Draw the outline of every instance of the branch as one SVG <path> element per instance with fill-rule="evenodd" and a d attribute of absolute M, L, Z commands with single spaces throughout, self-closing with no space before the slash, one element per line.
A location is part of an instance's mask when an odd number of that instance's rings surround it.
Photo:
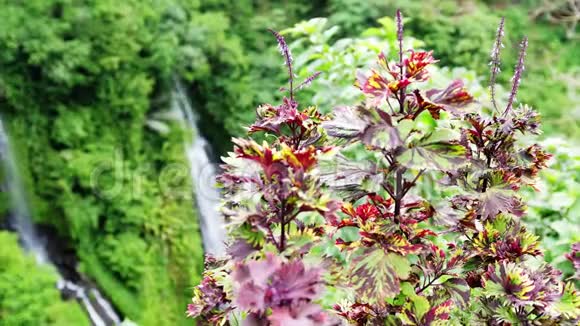
<path fill-rule="evenodd" d="M 420 294 L 421 293 L 433 284 L 433 283 L 444 275 L 446 275 L 449 269 L 450 268 L 443 268 L 441 265 L 442 270 L 439 271 L 439 274 L 436 274 L 433 279 L 431 279 L 423 286 L 417 291 L 416 290 L 416 294 Z"/>
<path fill-rule="evenodd" d="M 489 178 L 486 176 L 485 175 L 482 187 L 482 193 L 486 192 L 488 185 Z M 491 160 L 492 158 L 490 154 L 489 157 L 486 153 L 487 159 L 487 163 L 486 161 L 487 167 L 488 168 L 492 167 L 491 166 Z"/>
<path fill-rule="evenodd" d="M 442 274 L 437 276 L 432 279 L 426 284 L 417 291 L 416 290 L 416 294 L 420 294 L 421 293 L 429 287 L 444 274 Z"/>
<path fill-rule="evenodd" d="M 268 234 L 269 236 L 272 240 L 277 249 L 280 251 L 280 246 L 276 239 L 275 238 L 275 237 L 271 228 L 269 226 L 268 228 Z"/>
<path fill-rule="evenodd" d="M 384 183 L 380 185 L 383 187 L 383 188 L 389 195 L 393 200 L 395 200 L 395 196 L 393 192 L 389 187 L 391 185 L 387 185 Z"/>
<path fill-rule="evenodd" d="M 416 182 L 421 175 L 425 172 L 425 169 L 421 169 L 423 170 L 420 170 L 416 177 L 413 179 L 409 185 L 404 191 L 402 195 L 404 197 L 407 193 L 416 183 Z"/>
<path fill-rule="evenodd" d="M 284 220 L 285 210 L 285 203 L 282 203 L 282 205 L 280 211 L 280 218 L 281 230 L 280 243 L 279 252 L 282 253 L 285 249 L 285 235 L 285 229 L 286 221 Z"/>

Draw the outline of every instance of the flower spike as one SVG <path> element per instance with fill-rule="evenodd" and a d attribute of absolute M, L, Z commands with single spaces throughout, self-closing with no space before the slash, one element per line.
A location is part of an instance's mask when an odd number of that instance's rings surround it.
<path fill-rule="evenodd" d="M 507 106 L 503 114 L 505 116 L 512 109 L 513 103 L 516 99 L 516 97 L 521 81 L 522 74 L 525 68 L 524 63 L 526 52 L 528 44 L 528 38 L 525 36 L 520 44 L 520 51 L 518 61 L 516 65 L 512 79 L 512 89 L 509 97 Z"/>
<path fill-rule="evenodd" d="M 503 47 L 502 39 L 504 35 L 504 24 L 506 18 L 502 17 L 496 33 L 496 39 L 493 47 L 491 53 L 491 59 L 490 63 L 491 69 L 490 81 L 489 90 L 490 88 L 491 101 L 496 111 L 498 110 L 495 95 L 495 86 L 497 75 L 499 74 L 501 62 L 500 57 L 501 48 Z"/>
<path fill-rule="evenodd" d="M 396 13 L 397 34 L 397 38 L 399 47 L 399 66 L 400 70 L 399 79 L 402 81 L 404 77 L 404 72 L 403 49 L 403 34 L 404 30 L 403 19 L 402 14 L 399 8 Z M 405 95 L 405 90 L 401 88 L 399 96 L 399 107 L 400 113 L 404 113 Z"/>
<path fill-rule="evenodd" d="M 307 87 L 311 85 L 311 84 L 321 73 L 322 72 L 318 71 L 308 77 L 300 84 L 296 87 L 295 91 L 297 91 Z"/>
<path fill-rule="evenodd" d="M 292 55 L 290 50 L 284 38 L 281 34 L 277 32 L 272 29 L 268 29 L 275 37 L 277 39 L 279 51 L 284 56 L 285 64 L 288 70 L 289 82 L 289 88 L 288 90 L 290 95 L 290 99 L 293 100 L 293 95 L 294 91 L 293 84 L 293 80 L 294 78 L 292 65 L 293 61 Z"/>
<path fill-rule="evenodd" d="M 396 13 L 397 34 L 397 38 L 399 47 L 399 53 L 401 69 L 401 75 L 404 73 L 402 72 L 403 66 L 403 33 L 404 29 L 402 13 L 400 9 L 398 9 Z"/>

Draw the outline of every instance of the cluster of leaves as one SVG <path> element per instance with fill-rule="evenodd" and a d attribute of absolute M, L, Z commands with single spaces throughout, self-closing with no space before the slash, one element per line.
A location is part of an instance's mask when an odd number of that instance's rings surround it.
<path fill-rule="evenodd" d="M 360 94 L 355 87 L 349 88 L 350 78 L 356 70 L 373 62 L 377 52 L 381 49 L 385 54 L 396 50 L 396 31 L 389 16 L 379 19 L 379 27 L 367 29 L 359 37 L 334 40 L 333 36 L 340 34 L 340 26 L 329 26 L 328 19 L 318 18 L 300 23 L 284 32 L 292 36 L 291 48 L 300 54 L 296 56 L 296 65 L 300 67 L 299 76 L 305 76 L 316 71 L 322 72 L 316 83 L 305 92 L 300 93 L 300 98 L 309 98 L 323 110 L 341 104 L 353 104 L 360 100 Z M 523 222 L 533 232 L 541 237 L 544 258 L 566 274 L 573 275 L 573 266 L 563 255 L 569 251 L 572 244 L 580 240 L 578 227 L 580 223 L 579 202 L 580 151 L 562 137 L 551 136 L 538 143 L 554 155 L 550 162 L 550 168 L 542 170 L 536 184 L 538 191 L 529 187 L 522 189 L 527 203 L 527 213 Z M 444 68 L 432 67 L 430 80 L 421 86 L 425 88 L 438 88 L 446 86 L 451 80 L 459 78 L 463 80 L 470 93 L 484 105 L 494 105 L 489 101 L 487 89 L 480 84 L 485 81 L 474 72 L 459 68 Z M 456 193 L 453 188 L 434 187 L 430 182 L 423 182 L 420 193 L 428 198 L 442 198 Z M 497 101 L 506 102 L 509 94 L 500 85 L 496 85 L 494 93 Z M 409 46 L 420 47 L 424 46 L 424 42 L 406 37 L 405 41 Z M 538 140 L 524 137 L 521 142 L 532 144 Z"/>
<path fill-rule="evenodd" d="M 527 215 L 524 221 L 534 233 L 542 237 L 542 247 L 545 251 L 545 259 L 561 270 L 567 275 L 572 275 L 574 271 L 573 266 L 563 255 L 569 251 L 572 244 L 580 241 L 580 151 L 566 140 L 559 137 L 550 137 L 540 142 L 553 155 L 549 168 L 542 171 L 537 184 L 539 191 L 527 190 L 524 194 L 528 204 Z"/>
<path fill-rule="evenodd" d="M 290 77 L 288 89 L 289 94 L 279 106 L 263 105 L 257 108 L 258 121 L 250 127 L 250 133 L 267 132 L 276 135 L 276 140 L 270 144 L 265 142 L 261 145 L 252 140 L 234 139 L 235 150 L 226 161 L 220 180 L 225 190 L 226 202 L 224 209 L 225 216 L 231 221 L 231 234 L 233 241 L 229 248 L 229 254 L 232 260 L 228 262 L 220 260 L 212 263 L 218 266 L 206 273 L 201 287 L 196 290 L 197 295 L 188 313 L 214 323 L 223 323 L 243 310 L 244 318 L 262 323 L 268 321 L 276 325 L 283 325 L 291 319 L 298 323 L 322 323 L 326 317 L 313 301 L 320 294 L 323 283 L 320 270 L 306 267 L 300 258 L 310 250 L 314 243 L 311 239 L 319 237 L 324 231 L 314 222 L 303 218 L 304 213 L 315 213 L 330 219 L 337 219 L 336 213 L 341 205 L 320 192 L 322 185 L 317 165 L 317 156 L 330 150 L 325 145 L 325 133 L 320 124 L 329 118 L 322 115 L 313 106 L 301 110 L 294 98 L 294 93 L 309 84 L 317 75 L 312 76 L 299 83 L 294 83 L 291 54 L 282 36 L 274 32 L 286 61 Z M 265 258 L 259 261 L 252 261 L 248 258 L 253 256 Z M 287 253 L 287 257 L 275 257 L 273 253 Z M 225 285 L 237 295 L 226 294 Z M 220 278 L 226 281 L 227 285 L 220 282 Z M 249 290 L 253 295 L 246 295 Z"/>
<path fill-rule="evenodd" d="M 423 90 L 418 86 L 430 79 L 430 66 L 437 61 L 430 52 L 404 49 L 402 14 L 397 12 L 397 56 L 379 55 L 376 66 L 367 73 L 359 73 L 355 84 L 366 97 L 360 104 L 336 108 L 331 116 L 323 116 L 313 107 L 300 109 L 294 93 L 312 81 L 316 74 L 297 85 L 293 70 L 293 59 L 284 39 L 275 32 L 289 75 L 288 95 L 278 106 L 264 104 L 257 109 L 258 120 L 249 128 L 250 134 L 265 133 L 262 145 L 251 139 L 235 139 L 234 152 L 227 158 L 220 181 L 225 190 L 224 213 L 230 222 L 231 241 L 226 257 L 208 257 L 203 282 L 196 289 L 187 314 L 213 324 L 230 325 L 337 325 L 348 323 L 359 325 L 397 324 L 416 325 L 433 325 L 461 319 L 495 325 L 554 321 L 571 323 L 580 317 L 580 302 L 573 284 L 561 281 L 560 272 L 537 259 L 541 254 L 538 239 L 520 223 L 526 210 L 517 190 L 530 186 L 550 156 L 538 145 L 523 146 L 517 141 L 520 134 L 538 134 L 539 116 L 526 105 L 516 106 L 516 97 L 523 72 L 527 40 L 523 40 L 507 104 L 501 105 L 495 100 L 487 107 L 476 101 L 459 79 L 442 89 Z M 417 187 L 426 176 L 440 176 L 440 187 L 454 187 L 459 192 L 450 198 L 435 202 L 419 197 Z M 502 20 L 492 54 L 491 95 L 497 78 L 503 30 Z M 577 263 L 575 251 L 569 258 Z"/>
<path fill-rule="evenodd" d="M 294 27 L 283 30 L 283 34 L 292 37 L 293 42 L 289 44 L 293 51 L 299 53 L 294 60 L 298 68 L 297 74 L 301 77 L 305 77 L 317 71 L 321 72 L 320 76 L 312 86 L 299 94 L 299 100 L 308 99 L 318 106 L 323 113 L 336 106 L 345 105 L 353 105 L 361 101 L 365 97 L 358 89 L 352 86 L 352 77 L 356 72 L 374 63 L 379 52 L 389 56 L 397 51 L 397 33 L 392 17 L 383 17 L 377 20 L 377 26 L 368 28 L 355 37 L 341 38 L 335 38 L 341 34 L 342 26 L 338 25 L 331 25 L 331 20 L 324 18 L 316 18 L 298 23 Z M 452 80 L 461 79 L 470 93 L 481 101 L 488 102 L 488 89 L 482 85 L 483 79 L 473 71 L 460 67 L 447 67 L 431 66 L 430 71 L 430 79 L 417 86 L 423 89 L 446 87 Z M 411 37 L 405 37 L 405 48 L 425 48 L 425 41 Z M 502 85 L 497 85 L 496 97 L 502 101 L 508 98 Z"/>
<path fill-rule="evenodd" d="M 389 17 L 384 17 L 378 20 L 379 26 L 367 29 L 361 35 L 354 38 L 344 38 L 336 39 L 342 28 L 338 25 L 330 26 L 328 18 L 316 18 L 298 23 L 294 27 L 283 30 L 282 33 L 292 37 L 293 42 L 288 45 L 292 50 L 299 53 L 295 59 L 295 63 L 298 68 L 297 75 L 304 78 L 318 71 L 321 75 L 313 86 L 298 95 L 300 99 L 307 99 L 318 106 L 325 113 L 335 106 L 355 104 L 363 98 L 360 91 L 352 86 L 352 77 L 357 70 L 365 67 L 375 61 L 378 52 L 382 52 L 386 55 L 396 51 L 397 45 L 396 30 L 393 26 L 393 19 Z M 425 44 L 421 41 L 410 37 L 405 39 L 406 46 L 410 48 L 420 48 Z"/>
<path fill-rule="evenodd" d="M 279 97 L 272 89 L 283 78 L 275 52 L 268 37 L 262 32 L 267 28 L 279 28 L 292 25 L 305 17 L 314 17 L 322 15 L 316 10 L 327 5 L 321 1 L 296 1 L 283 3 L 270 0 L 252 0 L 228 1 L 219 0 L 217 1 L 202 1 L 202 8 L 211 12 L 221 13 L 219 22 L 213 15 L 202 21 L 198 19 L 194 20 L 196 30 L 187 36 L 195 36 L 194 40 L 205 33 L 206 28 L 217 29 L 225 33 L 217 38 L 212 35 L 205 36 L 206 42 L 215 52 L 207 63 L 211 65 L 208 70 L 212 75 L 202 78 L 189 78 L 190 74 L 181 74 L 184 78 L 190 81 L 193 91 L 193 100 L 203 122 L 200 126 L 201 131 L 209 140 L 216 151 L 221 154 L 226 153 L 229 149 L 231 137 L 245 134 L 244 126 L 253 123 L 254 117 L 253 108 L 264 102 L 274 103 Z"/>
<path fill-rule="evenodd" d="M 309 98 L 323 109 L 340 104 L 353 104 L 360 100 L 361 95 L 356 88 L 350 86 L 350 78 L 356 70 L 373 62 L 377 52 L 381 50 L 387 54 L 396 50 L 396 32 L 391 17 L 379 18 L 379 27 L 366 29 L 359 37 L 334 40 L 333 36 L 340 33 L 340 26 L 329 26 L 327 18 L 317 18 L 300 23 L 284 32 L 292 36 L 291 48 L 300 54 L 296 56 L 296 65 L 300 67 L 299 76 L 305 76 L 315 71 L 323 72 L 314 85 L 300 94 L 301 98 Z M 527 205 L 527 213 L 523 222 L 531 231 L 542 239 L 541 245 L 545 259 L 563 272 L 565 276 L 574 274 L 573 265 L 563 256 L 569 251 L 572 244 L 579 241 L 580 209 L 579 189 L 580 159 L 578 149 L 563 138 L 551 136 L 538 143 L 553 155 L 549 168 L 542 170 L 536 183 L 537 191 L 530 187 L 522 189 Z M 461 68 L 445 68 L 431 67 L 431 79 L 422 85 L 424 89 L 445 87 L 453 79 L 462 79 L 470 93 L 484 105 L 493 105 L 488 98 L 488 90 L 481 85 L 485 80 L 472 71 Z M 434 200 L 455 194 L 455 190 L 451 187 L 442 188 L 433 186 L 433 180 L 424 180 L 419 189 L 422 196 Z M 500 85 L 496 85 L 494 92 L 496 100 L 506 102 L 509 94 Z M 424 42 L 406 37 L 405 40 L 408 45 L 421 48 Z M 524 137 L 521 142 L 532 144 L 538 140 Z"/>

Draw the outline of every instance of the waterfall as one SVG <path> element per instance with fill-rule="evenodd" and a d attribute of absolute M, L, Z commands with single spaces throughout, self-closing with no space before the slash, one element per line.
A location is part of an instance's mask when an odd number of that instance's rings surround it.
<path fill-rule="evenodd" d="M 95 288 L 88 286 L 82 286 L 66 280 L 60 279 L 57 284 L 57 288 L 64 294 L 68 296 L 74 296 L 84 307 L 91 321 L 94 326 L 99 326 L 120 325 L 121 321 L 108 301 L 104 299 L 100 292 Z"/>
<path fill-rule="evenodd" d="M 0 157 L 4 170 L 4 184 L 6 192 L 8 192 L 11 205 L 11 210 L 9 220 L 9 224 L 19 235 L 21 244 L 25 250 L 33 254 L 36 258 L 38 264 L 45 265 L 52 265 L 58 273 L 58 269 L 51 262 L 47 253 L 46 244 L 38 235 L 32 220 L 24 189 L 13 153 L 10 144 L 7 132 L 0 116 Z M 76 284 L 70 281 L 62 279 L 62 275 L 56 286 L 64 294 L 74 295 L 79 302 L 83 305 L 90 319 L 94 326 L 102 326 L 117 325 L 121 323 L 120 319 L 110 305 L 103 297 L 97 289 L 89 285 Z"/>
<path fill-rule="evenodd" d="M 172 111 L 176 111 L 181 113 L 183 119 L 192 132 L 192 142 L 186 145 L 186 155 L 189 162 L 192 181 L 199 217 L 204 248 L 206 253 L 214 254 L 218 255 L 223 253 L 225 249 L 224 243 L 225 237 L 224 220 L 219 212 L 220 196 L 219 192 L 215 186 L 216 169 L 210 158 L 210 147 L 208 143 L 201 135 L 198 128 L 198 118 L 195 113 L 182 85 L 177 79 L 172 92 L 171 103 Z"/>
<path fill-rule="evenodd" d="M 10 226 L 19 234 L 21 243 L 24 249 L 34 254 L 38 263 L 43 264 L 47 262 L 47 255 L 43 244 L 38 236 L 30 218 L 31 216 L 28 207 L 22 182 L 19 177 L 19 173 L 6 131 L 0 118 L 0 157 L 3 161 L 4 173 L 4 183 L 11 205 L 11 211 L 8 221 Z"/>

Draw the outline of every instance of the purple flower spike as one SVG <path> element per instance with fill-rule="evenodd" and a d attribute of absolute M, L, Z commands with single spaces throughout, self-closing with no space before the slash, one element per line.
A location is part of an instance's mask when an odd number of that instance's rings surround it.
<path fill-rule="evenodd" d="M 300 84 L 296 87 L 295 91 L 297 91 L 307 87 L 321 74 L 321 72 L 316 72 L 307 78 Z"/>
<path fill-rule="evenodd" d="M 398 9 L 396 13 L 397 34 L 397 39 L 401 44 L 403 40 L 403 20 L 402 13 L 400 9 Z"/>
<path fill-rule="evenodd" d="M 502 39 L 504 35 L 504 24 L 506 18 L 502 17 L 496 33 L 496 39 L 490 55 L 491 56 L 490 67 L 491 65 L 490 86 L 489 84 L 490 90 L 491 100 L 494 107 L 497 112 L 497 105 L 495 95 L 495 90 L 496 78 L 500 71 L 501 62 L 500 57 L 501 49 L 503 46 Z"/>
<path fill-rule="evenodd" d="M 285 60 L 285 64 L 288 70 L 289 82 L 289 91 L 291 100 L 293 100 L 293 94 L 294 90 L 293 83 L 293 71 L 292 64 L 293 60 L 291 52 L 283 36 L 279 33 L 271 29 L 268 30 L 276 37 L 278 43 L 278 47 Z"/>
<path fill-rule="evenodd" d="M 404 30 L 403 19 L 402 14 L 400 9 L 398 9 L 396 13 L 397 36 L 397 38 L 399 46 L 399 52 L 401 68 L 402 70 L 402 66 L 403 60 L 402 61 L 403 52 L 403 34 Z"/>
<path fill-rule="evenodd" d="M 528 44 L 528 38 L 525 36 L 520 44 L 520 51 L 518 61 L 515 68 L 514 74 L 512 78 L 512 87 L 508 101 L 506 109 L 504 112 L 504 117 L 510 111 L 516 98 L 517 93 L 520 85 L 522 74 L 525 68 L 524 63 L 526 52 Z"/>

